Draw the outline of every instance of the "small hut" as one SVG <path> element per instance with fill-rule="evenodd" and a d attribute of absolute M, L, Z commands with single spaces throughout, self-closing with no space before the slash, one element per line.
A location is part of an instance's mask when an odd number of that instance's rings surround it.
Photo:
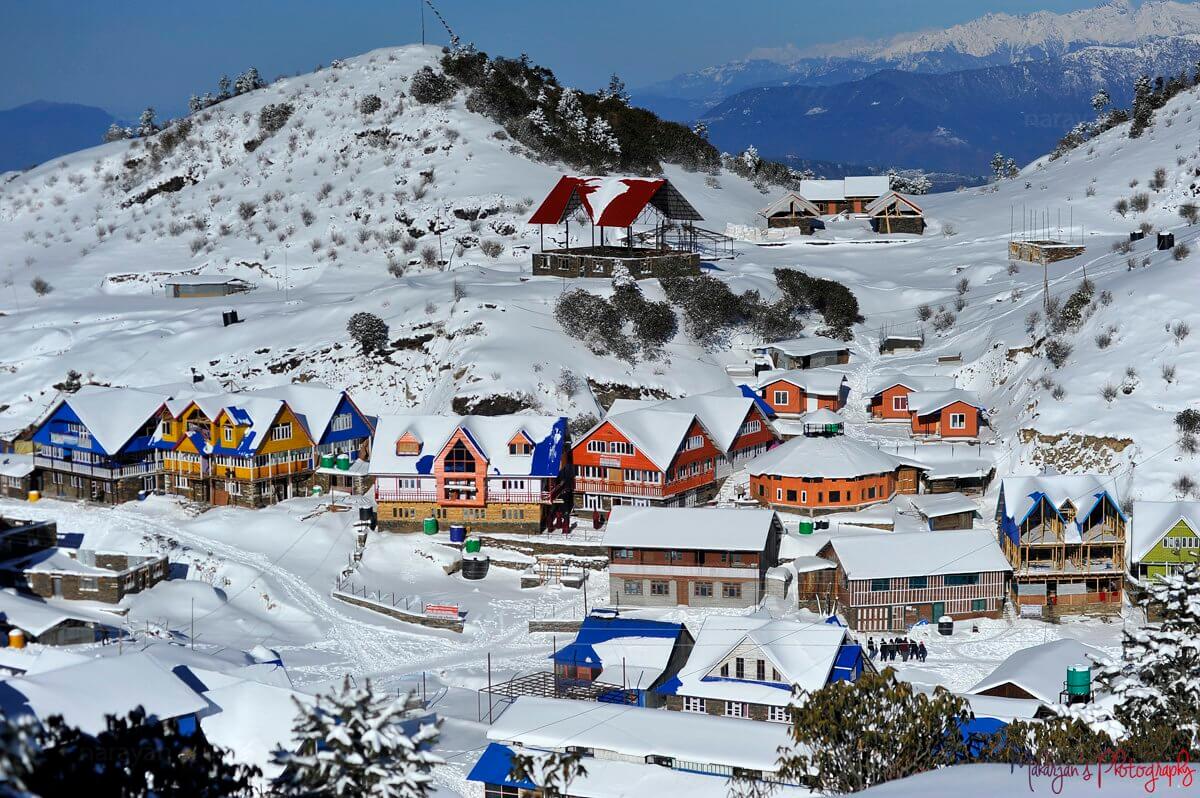
<path fill-rule="evenodd" d="M 788 192 L 759 212 L 766 220 L 768 228 L 796 228 L 806 235 L 811 235 L 815 229 L 824 228 L 824 223 L 820 221 L 821 209 L 813 203 L 794 192 Z"/>
<path fill-rule="evenodd" d="M 926 226 L 923 210 L 911 199 L 894 191 L 888 191 L 866 206 L 865 211 L 875 232 L 884 234 L 897 233 L 922 234 Z"/>
<path fill-rule="evenodd" d="M 165 284 L 167 295 L 174 298 L 209 298 L 226 296 L 251 290 L 254 286 L 246 280 L 226 275 L 190 275 L 169 279 Z"/>
<path fill-rule="evenodd" d="M 562 176 L 528 222 L 540 227 L 540 251 L 532 256 L 534 275 L 564 277 L 610 277 L 618 266 L 625 266 L 632 276 L 639 279 L 669 274 L 699 274 L 702 247 L 709 238 L 728 238 L 696 228 L 690 223 L 704 219 L 668 179 L 660 178 Z M 572 248 L 570 244 L 571 219 L 585 218 L 591 225 L 591 245 Z M 545 225 L 564 225 L 565 232 L 562 248 L 545 249 Z M 606 231 L 613 228 L 625 230 L 625 242 L 607 241 Z M 650 228 L 634 235 L 634 224 Z"/>
<path fill-rule="evenodd" d="M 1014 240 L 1009 242 L 1009 259 L 1039 264 L 1051 263 L 1076 257 L 1084 253 L 1086 248 L 1082 245 L 1068 243 L 1056 240 L 1044 239 L 1040 240 Z"/>

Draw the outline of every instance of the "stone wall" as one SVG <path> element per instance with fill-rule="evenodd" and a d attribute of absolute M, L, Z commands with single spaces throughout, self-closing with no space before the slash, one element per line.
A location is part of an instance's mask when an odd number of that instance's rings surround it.
<path fill-rule="evenodd" d="M 634 257 L 603 254 L 584 248 L 579 250 L 554 250 L 532 254 L 532 271 L 535 276 L 545 276 L 574 278 L 583 277 L 611 277 L 617 265 L 624 265 L 635 279 L 659 277 L 665 274 L 700 274 L 700 255 L 696 253 L 665 250 L 634 250 Z M 621 248 L 607 247 L 602 251 L 607 253 Z"/>
<path fill-rule="evenodd" d="M 379 501 L 378 506 L 378 523 L 384 529 L 397 532 L 422 532 L 425 518 L 433 517 L 438 520 L 439 529 L 444 530 L 451 524 L 462 524 L 466 526 L 469 534 L 488 532 L 523 534 L 536 534 L 543 531 L 545 505 L 531 503 L 491 503 L 482 508 L 450 506 L 444 508 L 433 502 L 393 502 Z M 467 517 L 479 509 L 483 509 L 483 518 Z M 515 517 L 523 513 L 523 518 Z"/>

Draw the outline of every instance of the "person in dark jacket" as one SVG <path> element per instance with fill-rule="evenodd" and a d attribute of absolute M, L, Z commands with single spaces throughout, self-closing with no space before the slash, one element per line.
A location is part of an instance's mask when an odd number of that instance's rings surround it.
<path fill-rule="evenodd" d="M 927 649 L 923 641 L 919 645 L 918 651 L 919 659 L 923 664 L 926 660 L 928 654 Z"/>
<path fill-rule="evenodd" d="M 867 648 L 868 656 L 873 660 L 876 656 L 876 646 L 873 638 L 869 638 Z"/>

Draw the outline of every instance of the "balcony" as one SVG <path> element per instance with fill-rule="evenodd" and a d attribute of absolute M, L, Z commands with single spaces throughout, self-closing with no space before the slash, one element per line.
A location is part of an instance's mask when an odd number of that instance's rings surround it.
<path fill-rule="evenodd" d="M 106 480 L 160 473 L 159 463 L 149 462 L 108 467 L 101 465 L 54 459 L 38 455 L 34 459 L 34 467 L 81 475 Z"/>
<path fill-rule="evenodd" d="M 637 497 L 660 498 L 664 496 L 663 485 L 651 483 L 615 482 L 602 479 L 582 478 L 576 478 L 576 491 L 582 493 L 606 493 Z"/>
<path fill-rule="evenodd" d="M 375 494 L 376 501 L 391 502 L 423 502 L 446 503 L 460 503 L 464 499 L 451 499 L 439 496 L 438 492 L 434 491 L 409 490 L 389 491 L 376 489 Z M 547 491 L 539 492 L 495 492 L 486 494 L 486 504 L 528 504 L 545 503 L 551 501 L 551 494 Z"/>

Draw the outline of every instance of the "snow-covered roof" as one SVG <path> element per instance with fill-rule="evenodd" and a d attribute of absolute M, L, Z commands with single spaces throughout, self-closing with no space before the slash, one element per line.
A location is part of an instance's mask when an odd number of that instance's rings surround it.
<path fill-rule="evenodd" d="M 1178 522 L 1183 521 L 1193 530 L 1193 534 L 1200 535 L 1200 502 L 1190 501 L 1158 502 L 1152 501 L 1134 501 L 1131 522 L 1129 529 L 1129 557 L 1131 562 L 1138 562 L 1152 550 Z"/>
<path fill-rule="evenodd" d="M 84 576 L 114 576 L 114 571 L 86 564 L 72 556 L 69 549 L 55 547 L 39 551 L 0 563 L 0 570 L 20 571 L 34 573 L 69 574 Z"/>
<path fill-rule="evenodd" d="M 820 409 L 808 412 L 803 415 L 800 420 L 806 425 L 829 425 L 844 424 L 844 418 L 838 413 L 827 408 L 820 408 Z"/>
<path fill-rule="evenodd" d="M 89 623 L 96 623 L 113 626 L 117 625 L 116 619 L 102 614 L 80 609 L 68 609 L 57 603 L 52 604 L 40 599 L 34 599 L 0 589 L 0 616 L 9 624 L 23 630 L 36 637 L 67 621 L 74 620 Z"/>
<path fill-rule="evenodd" d="M 927 470 L 925 476 L 930 479 L 981 477 L 993 471 L 994 463 L 990 456 L 984 456 L 986 450 L 977 446 L 967 446 L 955 443 L 913 443 L 906 445 L 895 445 L 888 447 L 896 456 L 920 462 Z"/>
<path fill-rule="evenodd" d="M 735 442 L 743 422 L 755 404 L 754 399 L 740 395 L 716 394 L 703 394 L 663 401 L 618 399 L 613 402 L 606 417 L 611 418 L 634 410 L 653 410 L 694 414 L 712 438 L 716 446 L 724 453 L 728 453 Z"/>
<path fill-rule="evenodd" d="M 557 476 L 561 468 L 566 431 L 566 419 L 562 417 L 527 415 L 476 416 L 427 415 L 394 415 L 380 417 L 377 423 L 369 473 L 376 475 L 427 475 L 432 473 L 434 458 L 460 428 L 487 459 L 489 475 L 522 476 Z M 509 454 L 509 442 L 521 432 L 525 433 L 534 444 L 533 454 Z M 421 443 L 419 454 L 397 454 L 396 442 L 407 433 Z"/>
<path fill-rule="evenodd" d="M 964 403 L 976 408 L 983 408 L 977 394 L 959 389 L 941 391 L 915 391 L 908 394 L 907 405 L 908 409 L 918 415 L 929 414 L 955 403 Z"/>
<path fill-rule="evenodd" d="M 768 218 L 780 213 L 794 214 L 799 211 L 805 211 L 814 216 L 821 216 L 821 209 L 805 198 L 790 190 L 759 212 L 761 216 Z"/>
<path fill-rule="evenodd" d="M 826 685 L 846 633 L 845 628 L 835 624 L 772 619 L 768 617 L 711 615 L 707 617 L 696 636 L 691 655 L 678 676 L 679 684 L 672 689 L 677 694 L 724 700 L 735 700 L 779 706 L 790 704 L 792 684 L 810 692 Z M 737 648 L 747 644 L 778 670 L 782 678 L 777 684 L 722 677 L 713 671 Z"/>
<path fill-rule="evenodd" d="M 645 456 L 661 469 L 666 470 L 674 458 L 696 418 L 693 412 L 642 408 L 623 412 L 615 416 L 606 416 L 605 420 L 613 425 Z M 579 442 L 587 438 L 586 434 Z"/>
<path fill-rule="evenodd" d="M 604 546 L 621 548 L 751 551 L 762 551 L 766 546 L 777 519 L 774 511 L 764 509 L 639 507 L 628 505 L 613 506 L 604 530 Z"/>
<path fill-rule="evenodd" d="M 53 715 L 62 715 L 67 724 L 93 735 L 106 729 L 106 715 L 124 716 L 140 705 L 152 716 L 164 720 L 197 713 L 208 707 L 208 703 L 178 677 L 165 669 L 144 653 L 133 652 L 118 656 L 99 657 L 83 663 L 9 680 L 5 683 L 8 688 L 0 699 L 8 715 L 31 714 L 43 720 Z"/>
<path fill-rule="evenodd" d="M 105 452 L 115 455 L 157 413 L 168 397 L 162 394 L 130 388 L 106 388 L 85 386 L 76 393 L 63 400 L 86 427 Z"/>
<path fill-rule="evenodd" d="M 28 455 L 9 453 L 0 454 L 0 477 L 7 477 L 24 478 L 34 471 L 33 455 Z"/>
<path fill-rule="evenodd" d="M 237 276 L 214 274 L 199 274 L 197 275 L 182 275 L 169 278 L 165 281 L 165 285 L 213 285 L 236 284 L 249 284 L 246 280 Z"/>
<path fill-rule="evenodd" d="M 829 437 L 796 437 L 750 461 L 746 470 L 752 477 L 765 474 L 795 477 L 848 478 L 892 472 L 901 465 L 913 465 L 912 461 L 883 452 L 870 444 L 843 436 Z"/>
<path fill-rule="evenodd" d="M 802 180 L 798 192 L 801 197 L 813 201 L 842 201 L 849 197 L 878 197 L 890 191 L 890 177 L 885 176 L 851 176 L 840 179 L 812 179 Z"/>
<path fill-rule="evenodd" d="M 1080 643 L 1073 639 L 1066 638 L 1052 641 L 1020 650 L 1009 656 L 986 677 L 967 691 L 974 694 L 981 693 L 1004 684 L 1013 684 L 1037 699 L 1049 704 L 1057 704 L 1066 679 L 1067 669 L 1073 665 L 1087 665 L 1106 660 L 1107 656 L 1100 650 Z"/>
<path fill-rule="evenodd" d="M 907 206 L 913 210 L 916 214 L 922 214 L 923 210 L 910 198 L 897 192 L 889 190 L 875 199 L 864 208 L 864 212 L 871 216 L 880 215 L 887 209 L 897 204 L 902 204 Z"/>
<path fill-rule="evenodd" d="M 807 393 L 825 396 L 838 396 L 847 377 L 843 372 L 823 368 L 812 369 L 770 370 L 762 372 L 759 376 L 757 387 L 763 389 L 775 382 L 782 381 L 801 388 Z"/>
<path fill-rule="evenodd" d="M 638 758 L 658 756 L 772 772 L 778 768 L 778 747 L 791 744 L 789 726 L 782 724 L 584 701 L 521 696 L 492 724 L 487 733 L 488 740 L 551 750 L 580 747 Z"/>
<path fill-rule="evenodd" d="M 981 531 L 927 532 L 921 531 L 868 536 L 834 537 L 829 541 L 848 578 L 853 580 L 913 576 L 926 576 L 978 572 L 1011 571 L 1011 567 L 1004 555 L 994 534 Z"/>
<path fill-rule="evenodd" d="M 696 221 L 704 219 L 667 179 L 614 176 L 562 176 L 529 220 L 529 224 L 561 224 L 575 209 L 581 209 L 595 225 L 609 227 L 627 227 L 633 224 L 647 207 L 652 206 L 667 219 Z"/>
<path fill-rule="evenodd" d="M 1116 497 L 1109 493 L 1100 476 L 1091 474 L 1070 475 L 1054 474 L 1045 474 L 1031 477 L 1004 477 L 1001 483 L 1007 517 L 1018 525 L 1034 507 L 1039 498 L 1045 497 L 1054 508 L 1061 513 L 1064 506 L 1069 502 L 1077 511 L 1077 521 L 1094 507 L 1101 495 L 1108 493 L 1116 502 Z"/>
<path fill-rule="evenodd" d="M 633 689 L 647 689 L 663 675 L 673 651 L 675 640 L 661 637 L 626 637 L 596 643 L 592 646 L 604 664 L 596 680 L 609 684 L 617 684 Z"/>
<path fill-rule="evenodd" d="M 807 336 L 764 344 L 754 349 L 755 352 L 777 351 L 793 357 L 803 357 L 822 353 L 848 351 L 849 346 L 846 342 L 821 336 Z"/>
<path fill-rule="evenodd" d="M 273 770 L 271 753 L 279 744 L 287 748 L 293 737 L 292 729 L 298 712 L 297 701 L 310 706 L 314 700 L 311 696 L 291 689 L 247 679 L 243 679 L 207 690 L 203 695 L 212 705 L 200 718 L 200 725 L 207 739 L 215 745 L 231 750 L 239 761 L 251 763 L 267 770 L 269 775 L 278 770 L 278 765 Z"/>
<path fill-rule="evenodd" d="M 901 385 L 908 388 L 912 391 L 926 392 L 951 390 L 955 388 L 955 380 L 952 376 L 932 375 L 919 375 L 897 372 L 891 372 L 884 375 L 880 375 L 871 380 L 869 391 L 875 396 L 896 385 Z"/>
<path fill-rule="evenodd" d="M 890 191 L 890 177 L 886 175 L 876 176 L 848 176 L 844 178 L 844 189 L 846 197 L 878 197 Z"/>
<path fill-rule="evenodd" d="M 978 513 L 979 508 L 975 502 L 960 492 L 951 492 L 939 494 L 913 494 L 905 497 L 916 511 L 927 518 L 933 518 L 965 512 Z"/>
<path fill-rule="evenodd" d="M 300 384 L 291 384 L 256 390 L 249 394 L 282 400 L 301 418 L 313 440 L 319 441 L 327 430 L 335 412 L 345 395 L 343 391 L 321 386 Z"/>

